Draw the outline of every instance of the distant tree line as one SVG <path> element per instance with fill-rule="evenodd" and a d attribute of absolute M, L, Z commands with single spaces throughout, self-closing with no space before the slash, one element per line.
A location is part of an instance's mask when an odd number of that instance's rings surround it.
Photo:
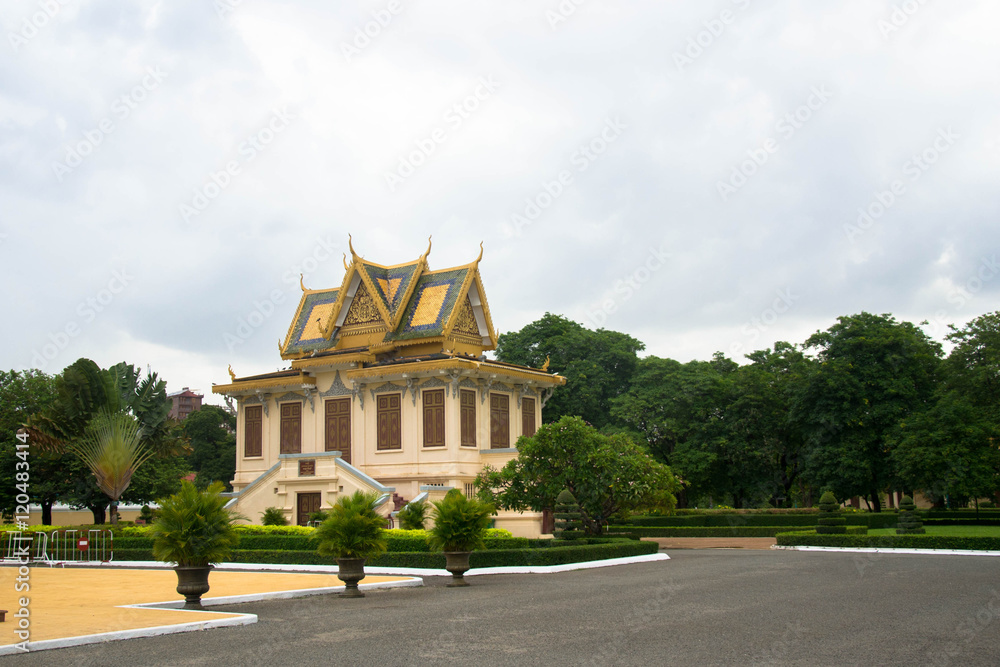
<path fill-rule="evenodd" d="M 94 472 L 72 447 L 88 436 L 88 427 L 99 413 L 112 409 L 126 413 L 141 426 L 143 447 L 149 447 L 154 455 L 135 468 L 119 502 L 130 504 L 150 503 L 179 491 L 182 478 L 195 472 L 195 484 L 202 488 L 217 480 L 230 486 L 235 470 L 235 416 L 216 406 L 206 405 L 182 422 L 168 418 L 171 403 L 166 393 L 166 384 L 151 373 L 142 379 L 137 368 L 123 362 L 105 370 L 89 359 L 80 359 L 54 377 L 37 370 L 0 372 L 0 512 L 7 521 L 13 516 L 17 494 L 17 431 L 28 426 L 30 450 L 27 488 L 31 503 L 42 506 L 42 524 L 52 524 L 52 505 L 61 504 L 92 511 L 94 523 L 105 523 L 110 498 L 96 483 Z"/>
<path fill-rule="evenodd" d="M 626 334 L 603 329 L 592 331 L 563 317 L 549 314 L 517 331 L 500 335 L 497 356 L 502 361 L 538 367 L 549 357 L 551 369 L 567 378 L 567 386 L 559 388 L 545 406 L 544 421 L 552 423 L 567 415 L 578 415 L 605 434 L 625 434 L 671 468 L 684 485 L 678 496 L 679 507 L 723 504 L 738 507 L 813 505 L 823 490 L 832 490 L 841 501 L 858 495 L 879 512 L 883 493 L 920 491 L 938 505 L 962 506 L 975 499 L 993 496 L 1000 487 L 1000 311 L 978 317 L 963 327 L 952 327 L 947 339 L 955 347 L 947 354 L 915 324 L 865 312 L 839 318 L 828 330 L 818 331 L 800 344 L 777 342 L 773 348 L 750 353 L 742 365 L 717 352 L 711 360 L 683 362 L 651 356 L 639 358 L 645 344 Z"/>

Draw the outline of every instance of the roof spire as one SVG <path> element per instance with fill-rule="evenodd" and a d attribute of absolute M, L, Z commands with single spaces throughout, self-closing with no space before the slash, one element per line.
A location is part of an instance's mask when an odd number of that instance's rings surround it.
<path fill-rule="evenodd" d="M 352 254 L 352 258 L 355 262 L 358 258 L 357 254 L 353 248 L 351 235 L 349 233 L 349 248 Z"/>
<path fill-rule="evenodd" d="M 427 256 L 428 256 L 431 250 L 432 242 L 431 244 L 432 236 L 433 235 L 429 235 L 428 240 L 428 247 L 426 251 L 421 255 L 420 260 L 426 263 Z"/>
<path fill-rule="evenodd" d="M 479 255 L 475 261 L 475 264 L 479 265 L 478 264 L 481 260 L 482 259 L 484 250 L 483 249 L 483 243 L 481 240 L 480 247 L 480 251 Z"/>
<path fill-rule="evenodd" d="M 303 292 L 307 291 L 307 289 L 304 285 L 304 273 L 300 273 L 300 287 L 302 291 Z"/>

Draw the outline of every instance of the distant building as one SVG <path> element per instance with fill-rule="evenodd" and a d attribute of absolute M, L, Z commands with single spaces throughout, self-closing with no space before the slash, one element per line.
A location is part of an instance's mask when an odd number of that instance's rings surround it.
<path fill-rule="evenodd" d="M 171 418 L 183 421 L 189 414 L 201 410 L 203 396 L 192 391 L 187 387 L 184 387 L 182 391 L 167 395 L 171 399 L 172 405 L 169 415 Z"/>

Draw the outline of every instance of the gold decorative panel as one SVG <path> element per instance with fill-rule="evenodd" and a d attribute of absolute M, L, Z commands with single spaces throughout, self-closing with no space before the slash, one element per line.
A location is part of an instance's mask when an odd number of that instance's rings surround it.
<path fill-rule="evenodd" d="M 381 317 L 375 302 L 364 283 L 361 283 L 354 297 L 353 301 L 344 321 L 344 326 L 355 324 L 367 324 L 375 322 L 382 322 Z"/>
<path fill-rule="evenodd" d="M 461 334 L 465 334 L 478 337 L 480 333 L 479 327 L 476 318 L 471 302 L 467 296 L 462 304 L 458 313 L 456 323 L 452 331 Z"/>

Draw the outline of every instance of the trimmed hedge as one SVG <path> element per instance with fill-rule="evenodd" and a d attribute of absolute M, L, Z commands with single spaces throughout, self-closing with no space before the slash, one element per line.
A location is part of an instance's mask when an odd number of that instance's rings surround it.
<path fill-rule="evenodd" d="M 470 557 L 470 565 L 475 568 L 506 566 L 550 565 L 599 560 L 656 553 L 659 546 L 652 542 L 643 542 L 627 539 L 605 539 L 596 544 L 575 544 L 571 546 L 551 546 L 539 549 L 499 549 L 473 552 Z M 316 565 L 336 565 L 336 559 L 321 556 L 314 550 L 248 550 L 236 549 L 228 562 L 241 563 L 297 564 Z M 368 565 L 380 567 L 406 567 L 440 569 L 445 567 L 445 554 L 438 552 L 388 552 L 368 561 Z M 115 548 L 114 558 L 121 561 L 132 560 L 144 561 L 154 560 L 150 549 L 121 549 Z"/>
<path fill-rule="evenodd" d="M 317 549 L 317 542 L 308 536 L 282 535 L 242 534 L 237 548 L 242 551 L 308 551 Z M 389 552 L 430 552 L 426 537 L 405 536 L 399 537 L 390 535 L 386 538 Z M 521 537 L 498 538 L 488 537 L 484 539 L 487 550 L 528 548 L 528 539 Z M 152 539 L 148 537 L 129 536 L 114 538 L 115 549 L 152 549 Z"/>
<path fill-rule="evenodd" d="M 859 535 L 855 534 L 839 535 L 819 535 L 811 531 L 781 533 L 777 535 L 777 546 L 821 546 L 855 548 L 908 548 L 931 549 L 979 550 L 1000 551 L 1000 537 L 962 537 L 919 534 L 893 535 Z"/>
<path fill-rule="evenodd" d="M 721 513 L 678 516 L 633 516 L 627 523 L 631 526 L 656 527 L 717 527 L 736 528 L 766 526 L 790 527 L 785 530 L 795 530 L 801 527 L 811 527 L 816 525 L 819 515 L 818 510 L 812 509 L 794 514 L 785 515 L 767 514 L 725 514 Z M 847 525 L 867 526 L 869 528 L 891 528 L 896 526 L 898 515 L 895 511 L 880 513 L 847 513 L 843 515 Z"/>
<path fill-rule="evenodd" d="M 793 531 L 811 531 L 815 527 L 807 525 L 791 527 L 783 526 L 738 526 L 726 528 L 718 527 L 674 527 L 612 526 L 607 530 L 616 535 L 626 535 L 638 538 L 645 537 L 775 537 L 778 533 Z M 867 534 L 868 526 L 847 526 L 847 533 Z"/>

